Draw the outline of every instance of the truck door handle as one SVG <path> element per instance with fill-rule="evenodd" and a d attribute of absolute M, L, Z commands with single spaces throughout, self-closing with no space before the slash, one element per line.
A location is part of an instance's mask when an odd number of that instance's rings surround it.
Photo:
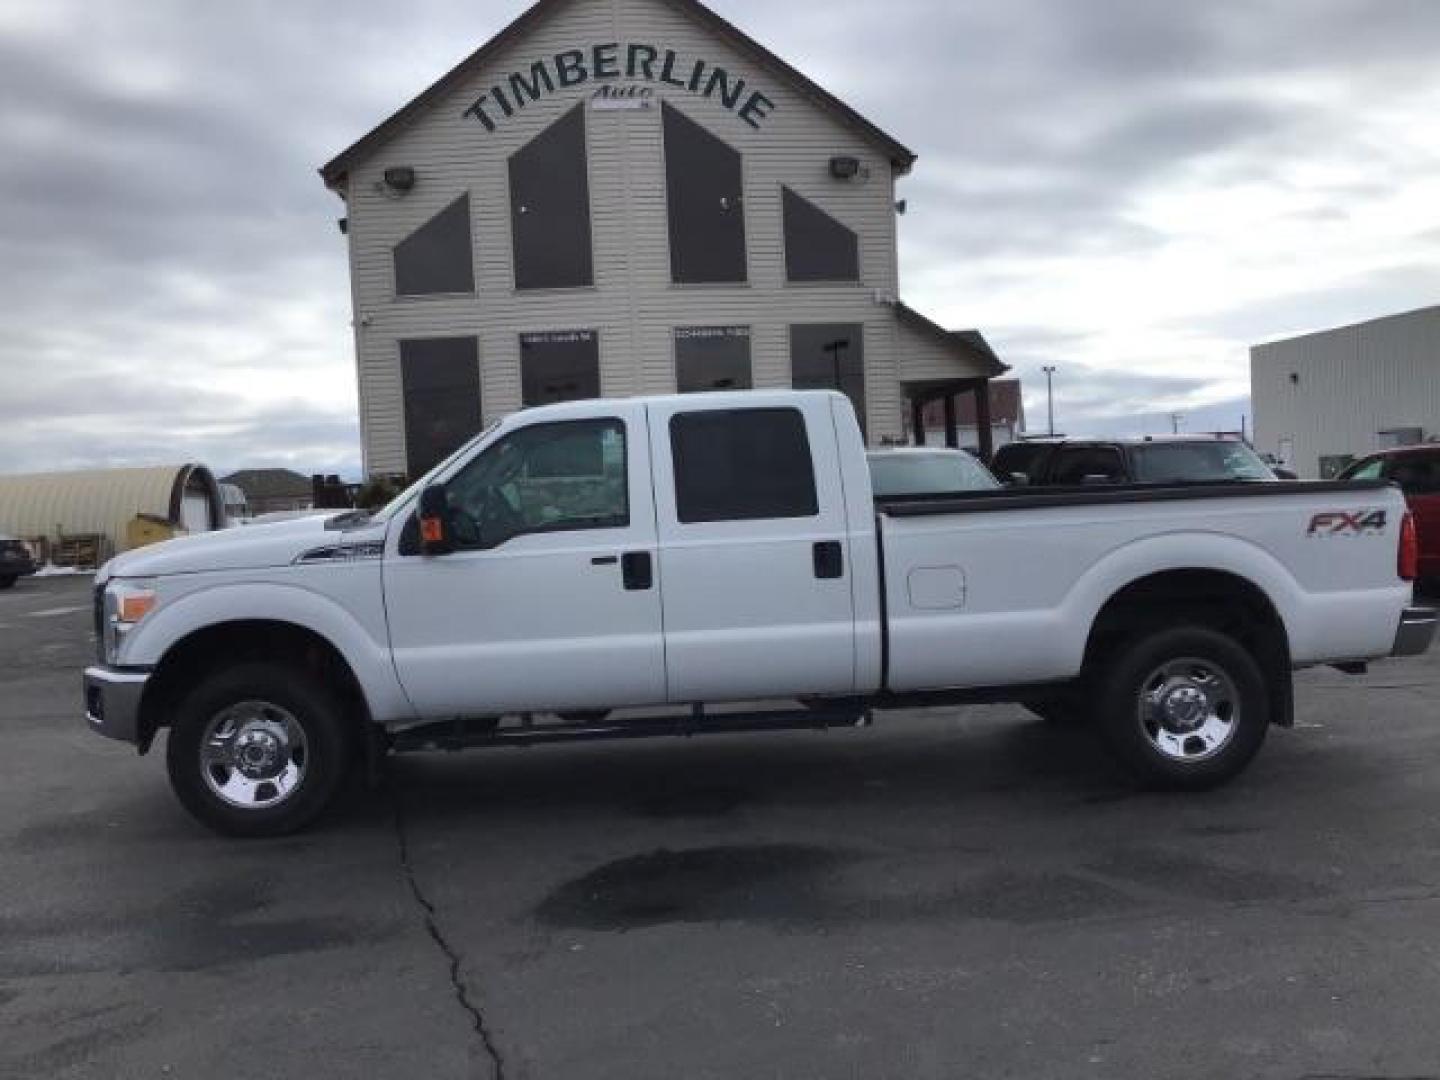
<path fill-rule="evenodd" d="M 621 558 L 622 576 L 625 590 L 633 591 L 650 590 L 653 585 L 653 570 L 650 552 L 626 552 Z"/>
<path fill-rule="evenodd" d="M 844 568 L 843 550 L 840 541 L 820 541 L 813 544 L 813 562 L 814 574 L 817 579 L 835 579 L 843 576 Z"/>
<path fill-rule="evenodd" d="M 619 561 L 618 556 L 611 555 L 592 557 L 590 561 L 592 565 L 601 566 L 616 565 Z"/>

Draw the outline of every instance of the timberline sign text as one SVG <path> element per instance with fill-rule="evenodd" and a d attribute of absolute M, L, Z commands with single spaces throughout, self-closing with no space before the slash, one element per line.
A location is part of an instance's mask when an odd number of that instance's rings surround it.
<path fill-rule="evenodd" d="M 672 86 L 696 95 L 717 100 L 757 131 L 775 107 L 774 102 L 763 93 L 748 86 L 745 79 L 702 59 L 682 58 L 676 51 L 646 44 L 605 43 L 582 49 L 565 50 L 530 64 L 528 70 L 512 72 L 479 96 L 463 113 L 463 117 L 477 121 L 488 131 L 496 130 L 497 122 L 512 116 L 528 104 L 560 89 L 571 89 L 590 81 L 623 80 Z"/>

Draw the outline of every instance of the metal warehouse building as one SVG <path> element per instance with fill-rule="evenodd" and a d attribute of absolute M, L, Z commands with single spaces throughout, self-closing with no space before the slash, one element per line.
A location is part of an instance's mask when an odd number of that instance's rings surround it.
<path fill-rule="evenodd" d="M 0 530 L 28 539 L 42 539 L 53 544 L 67 536 L 90 535 L 103 537 L 110 553 L 121 552 L 140 542 L 160 538 L 175 529 L 191 533 L 223 528 L 226 521 L 222 495 L 210 470 L 200 465 L 186 465 L 31 474 L 0 475 Z"/>
<path fill-rule="evenodd" d="M 368 474 L 420 473 L 486 422 L 518 408 L 574 398 L 761 387 L 836 387 L 854 400 L 871 443 L 904 438 L 928 403 L 970 394 L 988 437 L 986 380 L 1006 369 L 978 333 L 951 333 L 898 300 L 896 182 L 916 160 L 904 146 L 695 0 L 541 0 L 508 28 L 322 169 L 323 180 L 346 201 L 365 468 Z"/>
<path fill-rule="evenodd" d="M 1289 464 L 1303 478 L 1330 478 L 1352 461 L 1377 450 L 1440 438 L 1440 307 L 1431 307 L 1251 348 L 1251 379 L 1256 448 Z"/>

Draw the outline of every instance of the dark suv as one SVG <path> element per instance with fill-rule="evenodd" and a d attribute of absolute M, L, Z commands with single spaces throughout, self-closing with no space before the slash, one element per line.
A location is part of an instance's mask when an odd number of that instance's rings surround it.
<path fill-rule="evenodd" d="M 8 589 L 15 584 L 19 577 L 33 574 L 36 568 L 29 551 L 25 544 L 19 540 L 0 532 L 0 589 Z"/>
<path fill-rule="evenodd" d="M 1264 482 L 1277 480 L 1276 474 L 1243 440 L 1213 436 L 1153 436 L 1129 439 L 1036 441 L 1010 444 L 999 448 L 992 463 L 992 471 L 1006 483 L 1052 486 L 1074 486 L 1096 484 L 1160 484 L 1221 481 Z"/>

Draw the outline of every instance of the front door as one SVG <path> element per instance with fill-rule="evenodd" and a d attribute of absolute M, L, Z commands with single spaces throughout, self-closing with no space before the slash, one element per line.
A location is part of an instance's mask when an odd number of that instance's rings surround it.
<path fill-rule="evenodd" d="M 848 532 L 830 395 L 767 398 L 757 392 L 754 407 L 705 407 L 695 398 L 651 404 L 649 410 L 659 526 L 669 699 L 673 702 L 730 701 L 853 691 L 856 682 L 852 552 Z"/>
<path fill-rule="evenodd" d="M 648 436 L 644 406 L 617 403 L 602 416 L 534 423 L 505 431 L 449 479 L 447 486 L 458 550 L 440 557 L 405 553 L 406 545 L 392 536 L 385 563 L 385 597 L 394 658 L 401 683 L 418 713 L 427 718 L 653 704 L 665 701 L 665 675 Z"/>

